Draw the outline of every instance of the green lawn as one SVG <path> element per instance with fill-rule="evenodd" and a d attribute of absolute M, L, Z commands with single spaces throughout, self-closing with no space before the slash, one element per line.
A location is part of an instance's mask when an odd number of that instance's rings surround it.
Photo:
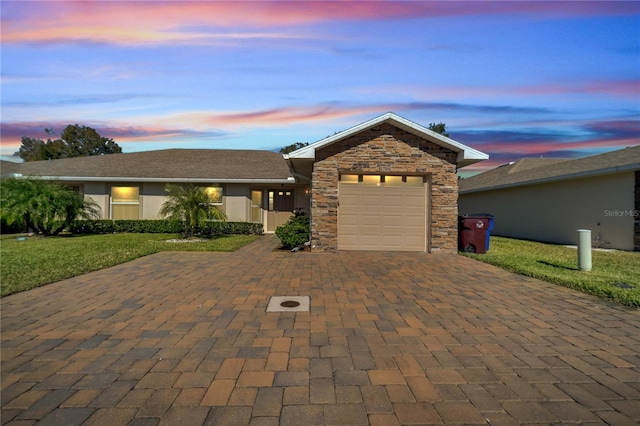
<path fill-rule="evenodd" d="M 492 264 L 516 273 L 541 279 L 553 283 L 576 289 L 591 294 L 631 306 L 640 307 L 640 253 L 619 251 L 607 252 L 593 250 L 592 255 L 592 272 L 578 271 L 577 249 L 555 245 L 491 236 L 490 249 L 486 254 L 463 254 L 481 261 Z M 622 288 L 618 285 L 627 285 L 633 288 Z"/>
<path fill-rule="evenodd" d="M 32 238 L 18 242 L 15 237 L 3 237 L 0 243 L 0 296 L 4 296 L 89 272 L 116 265 L 143 256 L 161 251 L 233 251 L 255 240 L 260 237 L 246 235 L 224 236 L 197 243 L 169 243 L 165 241 L 179 236 L 163 234 L 109 234 L 60 237 Z M 517 273 L 573 288 L 631 306 L 640 307 L 640 253 L 593 251 L 593 269 L 590 273 L 577 270 L 577 253 L 575 249 L 560 246 L 491 236 L 491 250 L 485 255 L 465 254 L 471 257 Z M 632 285 L 630 289 L 619 288 L 615 283 Z"/>
<path fill-rule="evenodd" d="M 246 235 L 221 236 L 204 242 L 170 243 L 165 241 L 179 235 L 159 234 L 107 234 L 40 238 L 29 238 L 24 241 L 18 241 L 15 236 L 1 238 L 0 243 L 0 296 L 4 296 L 89 272 L 112 266 L 160 251 L 219 251 L 226 252 L 233 251 L 256 240 L 258 236 Z"/>

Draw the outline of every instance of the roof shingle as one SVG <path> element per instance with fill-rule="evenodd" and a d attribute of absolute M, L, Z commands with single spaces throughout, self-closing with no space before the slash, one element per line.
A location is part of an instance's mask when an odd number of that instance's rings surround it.
<path fill-rule="evenodd" d="M 149 179 L 190 180 L 281 180 L 293 177 L 282 154 L 269 151 L 251 150 L 176 149 L 162 150 L 53 160 L 21 163 L 18 172 L 25 175 L 55 177 L 102 178 L 108 179 L 119 178 Z"/>
<path fill-rule="evenodd" d="M 602 174 L 625 170 L 640 170 L 640 145 L 602 154 L 576 159 L 535 159 L 527 158 L 495 168 L 471 177 L 459 180 L 459 193 L 467 193 L 496 189 L 504 187 L 522 186 L 531 184 L 576 178 L 583 176 Z"/>

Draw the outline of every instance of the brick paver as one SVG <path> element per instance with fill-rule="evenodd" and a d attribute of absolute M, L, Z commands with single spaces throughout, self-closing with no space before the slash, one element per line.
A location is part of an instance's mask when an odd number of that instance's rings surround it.
<path fill-rule="evenodd" d="M 268 236 L 234 253 L 161 253 L 1 299 L 1 396 L 3 424 L 155 425 L 159 424 L 284 425 L 317 424 L 564 424 L 639 424 L 640 415 L 640 312 L 526 277 L 518 276 L 461 256 L 406 253 L 344 252 L 329 254 L 277 252 L 275 236 Z M 270 296 L 311 296 L 310 312 L 265 312 Z"/>

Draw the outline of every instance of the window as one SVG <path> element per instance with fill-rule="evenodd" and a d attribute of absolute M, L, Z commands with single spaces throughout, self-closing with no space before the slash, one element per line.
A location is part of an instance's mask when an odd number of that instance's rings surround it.
<path fill-rule="evenodd" d="M 340 184 L 359 184 L 367 186 L 402 187 L 423 187 L 425 180 L 424 176 L 391 175 L 368 175 L 346 174 L 340 174 Z"/>
<path fill-rule="evenodd" d="M 262 191 L 258 190 L 251 190 L 251 221 L 253 222 L 262 223 Z"/>
<path fill-rule="evenodd" d="M 364 175 L 363 174 L 362 179 L 364 185 L 375 185 L 380 186 L 381 176 L 379 175 Z"/>
<path fill-rule="evenodd" d="M 385 186 L 402 186 L 403 184 L 403 180 L 402 176 L 386 176 L 384 177 L 385 181 Z"/>
<path fill-rule="evenodd" d="M 359 181 L 359 177 L 358 175 L 350 174 L 344 174 L 340 176 L 340 180 L 342 184 L 343 183 L 350 184 L 350 183 L 357 184 Z"/>
<path fill-rule="evenodd" d="M 222 205 L 223 203 L 223 190 L 221 186 L 215 185 L 216 186 L 211 186 L 206 188 L 205 190 L 207 194 L 209 197 L 210 203 L 216 205 Z"/>
<path fill-rule="evenodd" d="M 424 178 L 421 176 L 406 176 L 406 186 L 409 186 L 420 187 L 424 185 Z"/>
<path fill-rule="evenodd" d="M 126 220 L 124 219 L 132 220 L 139 219 L 139 209 L 140 205 L 139 196 L 139 187 L 111 187 L 111 219 L 116 220 Z"/>

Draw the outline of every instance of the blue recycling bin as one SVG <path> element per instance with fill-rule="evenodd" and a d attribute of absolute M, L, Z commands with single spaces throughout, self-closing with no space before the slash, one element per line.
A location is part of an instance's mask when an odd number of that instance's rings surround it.
<path fill-rule="evenodd" d="M 490 234 L 494 227 L 494 216 L 490 214 L 478 214 L 472 216 L 477 217 L 488 219 L 489 221 L 489 225 L 486 230 L 486 251 L 488 251 L 490 246 Z"/>

